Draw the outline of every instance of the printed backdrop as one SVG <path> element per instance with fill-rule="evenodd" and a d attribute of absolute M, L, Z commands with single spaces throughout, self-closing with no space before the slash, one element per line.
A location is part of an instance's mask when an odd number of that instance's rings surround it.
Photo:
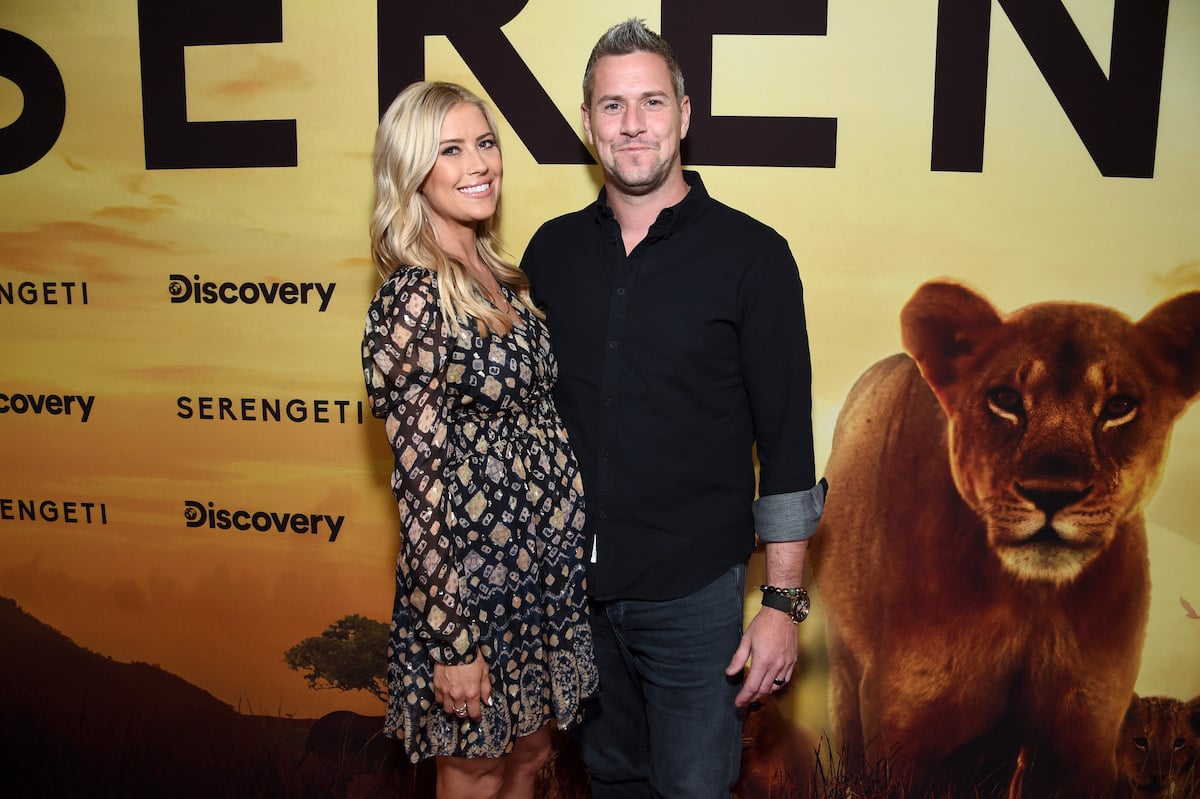
<path fill-rule="evenodd" d="M 338 709 L 378 715 L 383 705 L 370 691 L 314 690 L 283 653 L 347 616 L 389 617 L 398 537 L 383 430 L 366 409 L 358 356 L 363 313 L 376 284 L 365 236 L 372 198 L 370 155 L 378 112 L 404 84 L 420 76 L 462 82 L 497 105 L 506 169 L 502 234 L 515 261 L 540 222 L 593 200 L 601 177 L 580 143 L 580 76 L 591 45 L 609 24 L 638 15 L 677 44 L 697 111 L 687 157 L 716 197 L 774 226 L 791 242 L 807 292 L 819 463 L 828 457 L 834 420 L 852 383 L 873 362 L 900 349 L 898 311 L 922 282 L 940 276 L 967 282 L 1005 312 L 1048 298 L 1109 304 L 1136 319 L 1160 301 L 1200 284 L 1200 1 L 1140 3 L 1164 10 L 1165 43 L 1131 41 L 1133 2 L 1090 0 L 948 3 L 643 0 L 425 3 L 303 0 L 102 2 L 5 0 L 0 13 L 0 592 L 26 614 L 110 662 L 152 664 L 246 714 L 311 720 Z M 1200 413 L 1194 409 L 1177 424 L 1163 480 L 1147 511 L 1154 595 L 1137 692 L 1191 698 L 1200 687 L 1200 537 L 1195 489 L 1200 472 Z M 820 731 L 828 725 L 820 601 L 804 629 L 805 678 L 784 700 L 787 716 Z M 1057 28 L 1030 8 L 1062 11 Z"/>

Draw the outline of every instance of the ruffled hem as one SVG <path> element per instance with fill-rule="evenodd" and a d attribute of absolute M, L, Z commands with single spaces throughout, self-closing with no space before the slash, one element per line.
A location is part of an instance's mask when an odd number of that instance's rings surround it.
<path fill-rule="evenodd" d="M 549 651 L 545 659 L 539 658 L 518 669 L 515 659 L 488 658 L 493 683 L 492 706 L 484 706 L 481 721 L 461 720 L 448 714 L 433 701 L 431 658 L 427 677 L 422 668 L 410 668 L 394 659 L 389 667 L 390 685 L 400 687 L 390 693 L 385 728 L 386 735 L 402 740 L 409 760 L 415 764 L 434 756 L 475 757 L 500 757 L 509 754 L 517 738 L 534 732 L 551 722 L 564 731 L 580 724 L 587 702 L 598 693 L 599 683 L 594 657 L 590 627 L 584 622 L 568 629 L 559 638 L 570 646 Z"/>

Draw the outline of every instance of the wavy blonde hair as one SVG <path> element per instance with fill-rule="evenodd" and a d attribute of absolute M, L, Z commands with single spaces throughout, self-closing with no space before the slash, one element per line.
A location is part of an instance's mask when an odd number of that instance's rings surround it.
<path fill-rule="evenodd" d="M 499 145 L 498 128 L 489 106 L 466 88 L 453 83 L 424 81 L 411 84 L 398 95 L 378 122 L 372 164 L 376 194 L 370 229 L 372 259 L 384 280 L 402 266 L 422 266 L 437 274 L 443 318 L 454 335 L 458 335 L 469 317 L 476 319 L 481 335 L 493 330 L 503 334 L 512 330 L 512 319 L 486 299 L 486 292 L 461 260 L 448 254 L 439 243 L 428 203 L 420 189 L 439 157 L 442 125 L 449 111 L 460 103 L 479 107 Z M 540 318 L 545 318 L 531 300 L 527 275 L 504 258 L 498 233 L 499 204 L 495 215 L 476 225 L 476 250 L 498 281 L 516 293 L 520 302 Z"/>

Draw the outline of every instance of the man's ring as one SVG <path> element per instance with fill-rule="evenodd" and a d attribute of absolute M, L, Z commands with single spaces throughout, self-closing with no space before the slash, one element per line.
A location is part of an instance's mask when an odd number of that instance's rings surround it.
<path fill-rule="evenodd" d="M 786 684 L 785 680 L 778 678 L 773 679 L 773 684 L 777 686 L 782 686 Z"/>
<path fill-rule="evenodd" d="M 468 707 L 466 703 L 462 707 L 453 709 L 456 716 L 462 717 L 466 715 Z"/>

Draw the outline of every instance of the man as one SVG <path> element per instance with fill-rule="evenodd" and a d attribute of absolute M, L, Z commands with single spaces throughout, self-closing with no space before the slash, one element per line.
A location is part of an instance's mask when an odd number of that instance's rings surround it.
<path fill-rule="evenodd" d="M 602 165 L 606 183 L 595 204 L 547 223 L 533 237 L 522 260 L 538 302 L 544 304 L 560 368 L 555 397 L 581 464 L 587 501 L 588 577 L 602 693 L 578 734 L 594 797 L 727 797 L 738 777 L 743 707 L 788 683 L 797 659 L 797 623 L 807 611 L 807 597 L 800 588 L 806 546 L 823 509 L 824 485 L 816 484 L 811 424 L 811 373 L 801 283 L 786 241 L 770 228 L 710 198 L 698 174 L 682 170 L 680 146 L 690 123 L 690 105 L 672 48 L 637 19 L 610 28 L 592 52 L 584 77 L 583 125 Z M 741 634 L 745 569 L 757 532 L 766 549 L 766 605 Z M 757 503 L 753 457 L 755 445 L 761 468 Z"/>

